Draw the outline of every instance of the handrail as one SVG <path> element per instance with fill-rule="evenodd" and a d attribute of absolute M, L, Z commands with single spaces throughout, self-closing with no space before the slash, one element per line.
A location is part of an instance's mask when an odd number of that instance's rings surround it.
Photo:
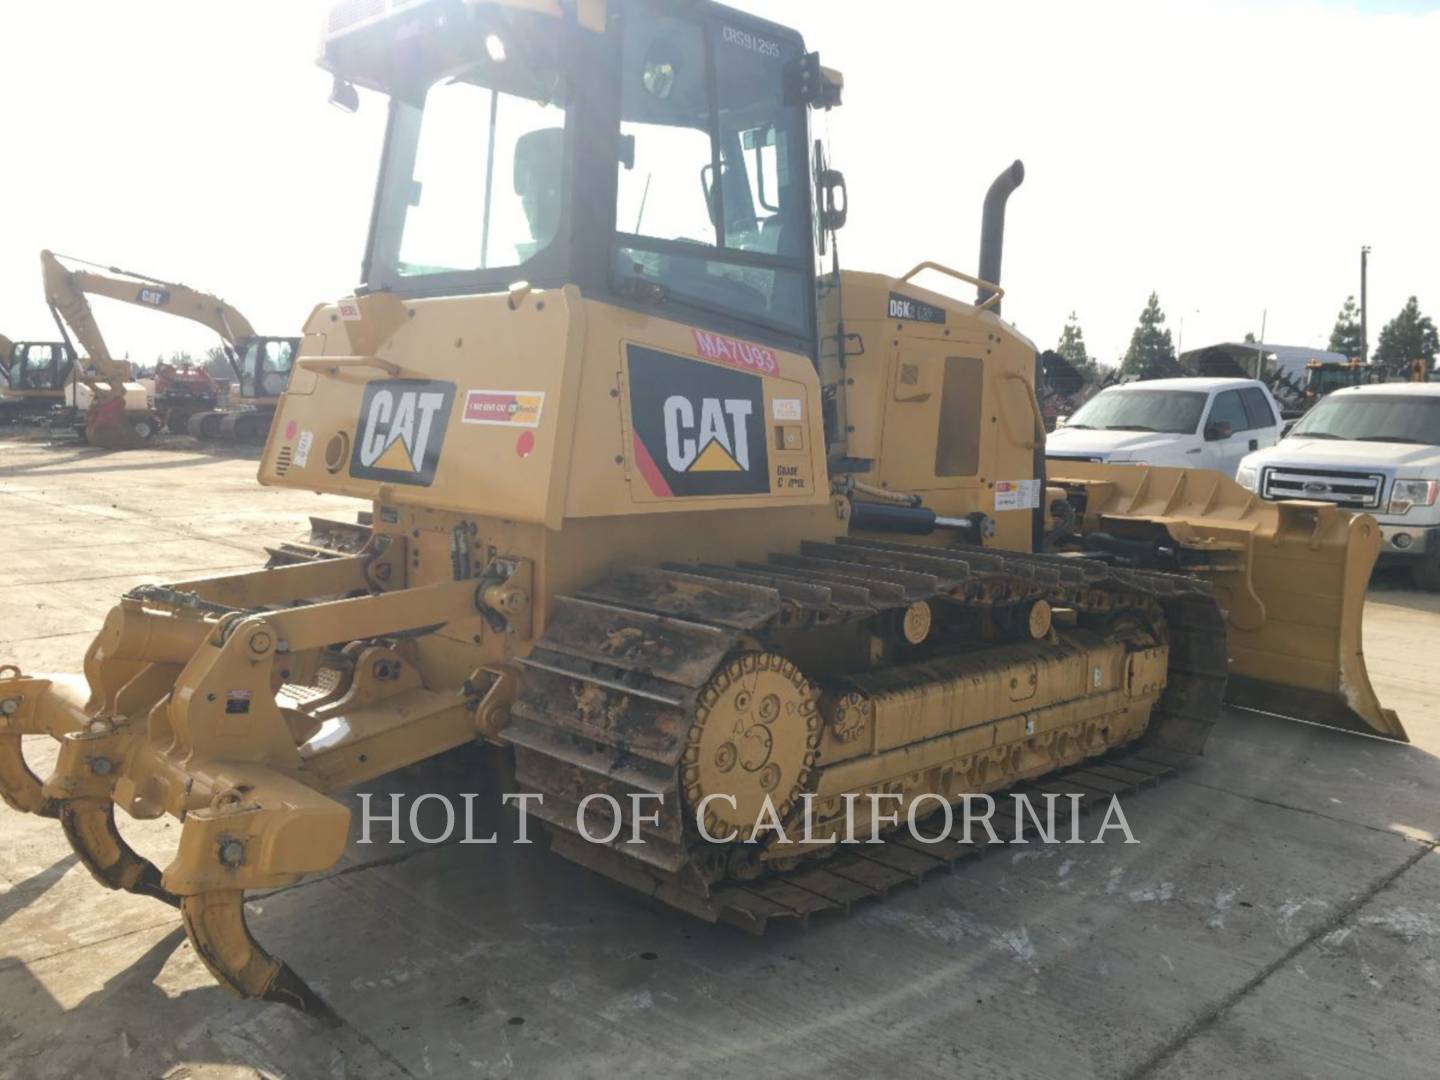
<path fill-rule="evenodd" d="M 390 361 L 375 357 L 354 357 L 315 356 L 298 358 L 295 362 L 296 367 L 321 374 L 334 375 L 342 371 L 360 368 L 376 369 L 392 377 L 400 376 L 404 371 L 401 366 Z"/>
<path fill-rule="evenodd" d="M 997 284 L 986 281 L 932 261 L 923 261 L 898 280 L 908 283 L 914 276 L 926 270 L 933 270 L 953 277 L 965 283 L 991 291 L 991 295 L 976 305 L 977 310 L 985 310 L 1000 301 L 1004 294 L 1003 288 Z"/>
<path fill-rule="evenodd" d="M 1015 443 L 1023 448 L 1032 450 L 1045 445 L 1045 425 L 1033 383 L 1023 373 L 1013 372 L 1004 372 L 1004 379 L 1020 382 L 1026 391 L 1026 399 L 1030 406 L 1035 426 L 1031 439 L 1027 441 L 1020 440 Z M 1006 427 L 1009 428 L 1008 413 L 1004 413 L 1007 418 Z"/>

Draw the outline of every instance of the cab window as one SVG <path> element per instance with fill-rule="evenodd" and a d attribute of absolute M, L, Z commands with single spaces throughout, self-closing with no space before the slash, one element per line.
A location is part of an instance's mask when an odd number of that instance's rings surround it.
<path fill-rule="evenodd" d="M 20 365 L 16 385 L 17 389 L 39 390 L 52 388 L 52 377 L 56 364 L 56 347 L 48 344 L 29 344 L 26 348 L 24 357 Z"/>
<path fill-rule="evenodd" d="M 804 106 L 786 101 L 787 66 L 802 55 L 798 40 L 774 40 L 723 19 L 702 21 L 671 16 L 638 4 L 626 17 L 621 76 L 621 144 L 613 273 L 621 295 L 690 306 L 794 335 L 807 335 L 810 321 L 809 182 Z"/>
<path fill-rule="evenodd" d="M 1257 387 L 1250 387 L 1242 390 L 1241 395 L 1249 421 L 1247 427 L 1251 430 L 1276 426 L 1278 422 L 1271 405 L 1263 391 Z"/>
<path fill-rule="evenodd" d="M 1217 395 L 1207 422 L 1208 427 L 1223 423 L 1228 425 L 1233 433 L 1248 430 L 1250 425 L 1239 390 L 1226 390 Z"/>

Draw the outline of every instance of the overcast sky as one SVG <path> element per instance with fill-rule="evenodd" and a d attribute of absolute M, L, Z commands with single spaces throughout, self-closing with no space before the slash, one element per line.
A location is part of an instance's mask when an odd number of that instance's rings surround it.
<path fill-rule="evenodd" d="M 1344 296 L 1358 291 L 1360 245 L 1371 244 L 1371 341 L 1411 294 L 1440 318 L 1440 205 L 1433 117 L 1440 52 L 1440 2 L 1012 2 L 953 0 L 749 0 L 738 5 L 799 27 L 826 63 L 846 73 L 846 105 L 819 123 L 850 186 L 851 216 L 840 247 L 846 266 L 899 274 L 924 258 L 975 271 L 981 198 L 993 174 L 1019 156 L 1029 176 L 1012 201 L 1004 273 L 1006 316 L 1043 347 L 1054 344 L 1068 311 L 1077 311 L 1093 356 L 1117 359 L 1152 288 L 1186 348 L 1261 331 L 1270 342 L 1323 345 Z M 40 290 L 37 253 L 43 247 L 188 283 L 224 295 L 267 334 L 296 332 L 314 304 L 342 297 L 356 284 L 383 125 L 383 102 L 369 94 L 354 117 L 327 106 L 328 77 L 314 65 L 323 0 L 49 0 L 0 6 L 0 109 L 5 178 L 0 193 L 0 332 L 16 339 L 55 336 Z M 203 328 L 100 300 L 96 310 L 114 353 L 144 362 L 178 349 L 201 352 L 214 341 Z"/>

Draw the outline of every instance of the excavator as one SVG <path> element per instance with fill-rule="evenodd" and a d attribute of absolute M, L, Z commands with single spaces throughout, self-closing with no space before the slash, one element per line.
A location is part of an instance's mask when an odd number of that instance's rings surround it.
<path fill-rule="evenodd" d="M 1224 702 L 1403 741 L 1404 727 L 1370 687 L 1360 643 L 1364 593 L 1381 539 L 1373 519 L 1323 503 L 1266 503 L 1214 472 L 1045 462 L 1035 346 L 1000 317 L 1004 210 L 1024 167 L 1005 169 L 986 195 L 978 276 L 928 262 L 900 275 L 841 268 L 836 244 L 849 212 L 844 179 L 809 133 L 812 113 L 840 106 L 844 83 L 790 28 L 703 0 L 419 0 L 399 6 L 334 5 L 321 52 L 337 104 L 355 108 L 361 87 L 389 97 L 389 126 L 360 288 L 314 310 L 259 465 L 259 482 L 368 500 L 374 527 L 363 550 L 263 570 L 136 588 L 119 599 L 74 676 L 0 671 L 0 790 L 14 808 L 55 817 L 98 883 L 174 904 L 200 959 L 233 992 L 333 1017 L 325 1001 L 249 933 L 244 898 L 328 870 L 345 851 L 350 814 L 339 793 L 476 740 L 508 761 L 559 855 L 701 918 L 754 931 L 877 896 L 953 856 L 909 841 L 866 795 L 884 795 L 896 815 L 1027 784 L 1095 794 L 1171 772 L 1201 752 Z M 115 810 L 135 818 L 175 817 L 178 847 L 163 869 L 126 845 Z M 23 736 L 58 739 L 58 761 L 43 782 L 24 763 Z M 976 289 L 968 301 L 922 284 L 922 279 Z M 881 843 L 839 846 L 847 830 Z"/>
<path fill-rule="evenodd" d="M 107 350 L 85 296 L 98 295 L 200 323 L 217 333 L 237 381 L 239 406 L 220 410 L 215 382 L 201 369 L 183 369 L 163 364 L 156 371 L 155 405 L 167 430 L 206 439 L 225 439 L 253 443 L 263 442 L 299 346 L 299 338 L 257 335 L 249 319 L 224 300 L 184 285 L 115 267 L 70 268 L 47 252 L 42 257 L 48 296 L 65 296 L 69 310 L 76 311 L 79 322 L 70 324 L 90 355 Z"/>
<path fill-rule="evenodd" d="M 72 330 L 88 354 L 74 363 L 73 375 L 65 390 L 65 411 L 81 439 L 106 450 L 131 449 L 148 444 L 160 430 L 160 417 L 152 410 L 148 390 L 133 379 L 130 362 L 112 357 L 106 345 L 84 294 L 73 274 L 48 251 L 41 251 L 41 264 L 45 296 L 63 340 L 63 347 L 73 356 L 76 352 L 69 335 Z"/>
<path fill-rule="evenodd" d="M 57 406 L 63 406 L 66 388 L 74 367 L 74 352 L 62 341 L 26 341 L 14 342 L 0 334 L 0 421 L 9 422 L 47 417 Z"/>

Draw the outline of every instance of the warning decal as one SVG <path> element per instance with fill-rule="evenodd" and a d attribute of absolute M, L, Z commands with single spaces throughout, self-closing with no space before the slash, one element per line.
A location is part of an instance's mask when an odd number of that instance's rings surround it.
<path fill-rule="evenodd" d="M 529 427 L 538 427 L 543 409 L 545 394 L 540 391 L 469 390 L 466 396 L 462 421 L 469 424 Z"/>
<path fill-rule="evenodd" d="M 996 481 L 994 487 L 995 511 L 1012 510 L 1024 510 L 1035 509 L 1040 505 L 1041 481 L 1037 479 L 1014 481 Z"/>

